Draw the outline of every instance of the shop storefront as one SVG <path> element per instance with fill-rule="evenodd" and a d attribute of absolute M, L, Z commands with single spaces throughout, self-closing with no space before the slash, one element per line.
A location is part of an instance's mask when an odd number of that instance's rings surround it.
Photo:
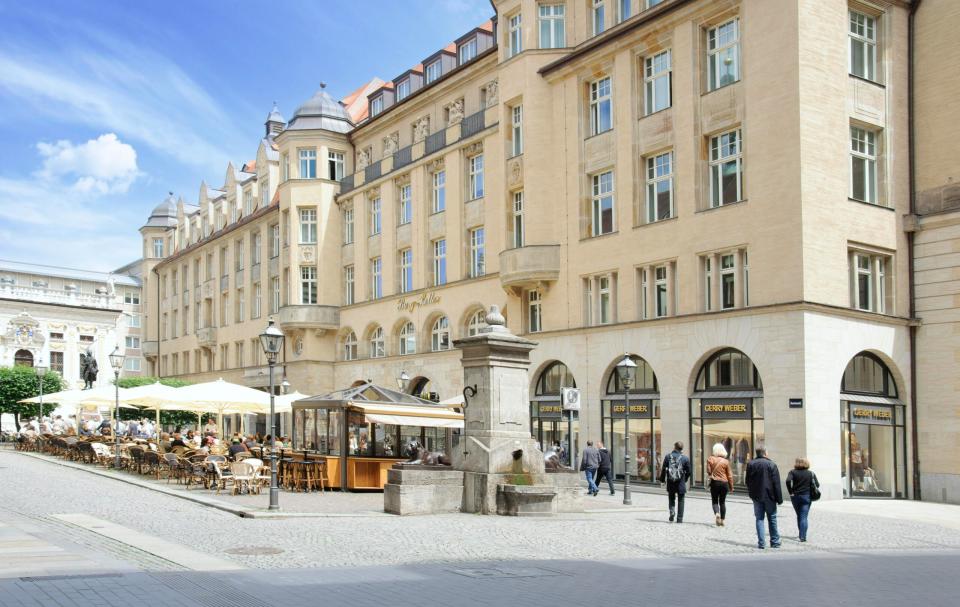
<path fill-rule="evenodd" d="M 631 454 L 631 479 L 635 482 L 656 482 L 661 454 L 660 396 L 656 377 L 652 369 L 644 359 L 636 356 L 630 357 L 637 366 L 635 386 L 631 388 L 629 398 L 630 439 L 629 443 L 635 452 Z M 627 400 L 618 374 L 613 369 L 608 378 L 602 402 L 602 434 L 604 442 L 611 454 L 613 472 L 617 479 L 623 480 L 624 437 L 626 432 Z"/>
<path fill-rule="evenodd" d="M 764 444 L 763 399 L 762 383 L 759 374 L 749 357 L 737 350 L 728 349 L 717 352 L 709 358 L 699 370 L 694 392 L 690 400 L 690 422 L 691 450 L 695 484 L 703 486 L 705 482 L 705 462 L 712 452 L 713 446 L 718 443 L 724 446 L 737 485 L 745 485 L 746 466 L 752 458 L 755 448 Z"/>
<path fill-rule="evenodd" d="M 576 459 L 570 458 L 568 439 L 571 425 L 574 443 L 574 458 L 580 449 L 578 437 L 579 431 L 579 416 L 577 411 L 572 412 L 573 419 L 571 424 L 570 419 L 571 413 L 563 411 L 561 400 L 561 387 L 576 387 L 575 379 L 563 362 L 555 361 L 542 371 L 537 380 L 530 404 L 531 434 L 540 444 L 544 453 L 553 445 L 560 446 L 561 458 L 566 466 Z"/>
<path fill-rule="evenodd" d="M 905 407 L 898 399 L 897 386 L 888 368 L 880 359 L 870 353 L 862 353 L 853 358 L 845 370 L 841 386 L 842 464 L 844 497 L 882 497 L 901 498 L 905 496 L 906 471 Z"/>

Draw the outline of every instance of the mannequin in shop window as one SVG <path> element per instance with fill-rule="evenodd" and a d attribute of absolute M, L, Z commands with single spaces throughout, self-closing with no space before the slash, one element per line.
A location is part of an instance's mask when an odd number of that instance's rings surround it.
<path fill-rule="evenodd" d="M 864 467 L 863 452 L 858 439 L 855 433 L 851 433 L 849 438 L 850 444 L 851 480 L 853 491 L 860 491 L 864 490 Z"/>
<path fill-rule="evenodd" d="M 862 486 L 863 484 L 862 490 L 880 493 L 884 492 L 882 488 L 879 486 L 876 473 L 869 464 L 870 459 L 870 454 L 868 450 L 863 450 Z"/>

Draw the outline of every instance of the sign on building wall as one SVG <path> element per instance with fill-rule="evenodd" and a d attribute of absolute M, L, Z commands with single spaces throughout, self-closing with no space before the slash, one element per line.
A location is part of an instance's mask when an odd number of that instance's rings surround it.
<path fill-rule="evenodd" d="M 856 423 L 882 425 L 892 425 L 893 421 L 893 410 L 889 407 L 864 405 L 853 403 L 850 408 L 851 422 Z"/>
<path fill-rule="evenodd" d="M 703 399 L 701 405 L 701 418 L 750 419 L 752 416 L 752 399 Z"/>

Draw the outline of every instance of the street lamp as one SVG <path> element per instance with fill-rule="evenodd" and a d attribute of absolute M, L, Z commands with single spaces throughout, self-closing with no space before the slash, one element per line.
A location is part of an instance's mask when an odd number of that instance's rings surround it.
<path fill-rule="evenodd" d="M 400 374 L 397 378 L 397 383 L 399 388 L 401 392 L 406 393 L 411 379 L 408 373 L 403 369 Z"/>
<path fill-rule="evenodd" d="M 636 375 L 637 365 L 631 358 L 629 354 L 625 354 L 621 362 L 616 365 L 616 371 L 624 390 L 625 408 L 624 465 L 624 488 L 623 505 L 632 505 L 630 489 L 630 452 L 629 441 L 630 435 L 629 426 L 630 414 L 629 391 Z"/>
<path fill-rule="evenodd" d="M 43 360 L 41 358 L 35 368 L 35 372 L 39 379 L 39 406 L 38 429 L 39 431 L 39 426 L 42 422 L 43 414 L 43 383 L 44 377 L 48 370 L 48 367 L 43 364 Z"/>
<path fill-rule="evenodd" d="M 115 448 L 115 469 L 120 470 L 120 459 L 119 416 L 119 388 L 118 381 L 120 373 L 124 363 L 124 355 L 120 350 L 118 345 L 108 357 L 115 376 L 115 424 L 114 428 Z"/>
<path fill-rule="evenodd" d="M 270 416 L 270 473 L 269 510 L 279 510 L 278 498 L 279 494 L 277 474 L 276 431 L 275 422 L 274 367 L 276 363 L 278 354 L 282 349 L 284 341 L 284 333 L 275 326 L 272 317 L 268 320 L 268 326 L 259 336 L 263 350 L 267 357 L 269 368 Z"/>

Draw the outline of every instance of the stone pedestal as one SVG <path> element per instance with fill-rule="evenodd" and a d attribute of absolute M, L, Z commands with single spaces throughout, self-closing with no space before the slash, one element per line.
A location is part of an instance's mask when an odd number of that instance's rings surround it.
<path fill-rule="evenodd" d="M 388 480 L 384 488 L 384 510 L 391 514 L 406 515 L 456 512 L 460 509 L 463 491 L 464 473 L 447 466 L 428 466 L 401 464 L 396 464 L 388 472 Z"/>

